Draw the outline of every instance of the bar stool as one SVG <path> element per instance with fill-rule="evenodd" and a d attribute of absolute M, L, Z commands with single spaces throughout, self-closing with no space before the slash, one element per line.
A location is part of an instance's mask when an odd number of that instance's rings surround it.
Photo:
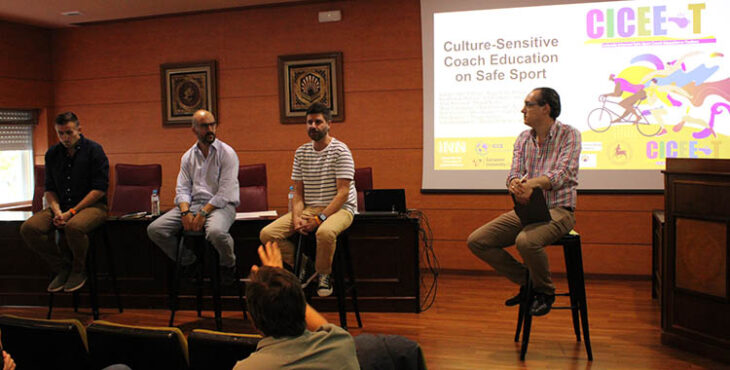
<path fill-rule="evenodd" d="M 336 247 L 333 261 L 334 291 L 336 296 L 341 327 L 347 331 L 347 322 L 346 299 L 347 292 L 350 291 L 351 295 L 352 304 L 356 317 L 358 328 L 363 328 L 359 310 L 355 277 L 349 247 L 349 228 L 339 234 L 337 238 Z M 294 273 L 297 277 L 301 268 L 302 260 L 302 253 L 314 246 L 316 250 L 316 237 L 314 232 L 307 235 L 299 234 L 298 242 L 295 253 L 295 260 Z M 307 300 L 310 300 L 310 294 L 307 294 Z"/>
<path fill-rule="evenodd" d="M 568 296 L 570 300 L 570 306 L 553 306 L 552 309 L 570 309 L 572 314 L 572 322 L 577 342 L 581 341 L 580 332 L 582 324 L 584 342 L 587 353 L 588 360 L 593 361 L 592 351 L 590 341 L 583 266 L 580 236 L 577 232 L 572 231 L 551 245 L 561 245 L 563 249 L 568 283 L 568 293 L 556 293 L 556 296 Z M 522 331 L 522 341 L 519 360 L 524 361 L 528 346 L 532 322 L 530 311 L 534 297 L 533 287 L 528 269 L 527 276 L 526 293 L 519 305 L 518 321 L 515 336 L 515 342 L 519 342 L 521 329 Z"/>
<path fill-rule="evenodd" d="M 206 265 L 206 259 L 212 260 L 213 268 L 210 278 L 212 285 L 212 294 L 216 327 L 217 330 L 222 330 L 221 301 L 221 293 L 219 255 L 217 251 L 210 242 L 205 239 L 205 233 L 202 231 L 183 231 L 178 244 L 177 252 L 177 256 L 170 285 L 170 308 L 171 312 L 168 326 L 172 327 L 174 323 L 175 314 L 178 308 L 178 299 L 181 276 L 180 276 L 182 252 L 188 238 L 193 245 L 192 249 L 196 255 L 198 262 L 202 268 L 198 271 L 197 281 L 196 308 L 198 317 L 202 317 L 203 279 L 204 272 Z M 246 318 L 246 309 L 243 300 L 243 287 L 237 271 L 236 278 L 237 283 L 239 300 L 244 317 Z M 205 258 L 210 252 L 210 258 Z"/>
<path fill-rule="evenodd" d="M 120 313 L 122 313 L 123 309 L 119 292 L 114 265 L 113 249 L 111 246 L 107 224 L 105 223 L 92 230 L 88 235 L 89 241 L 89 245 L 86 258 L 87 284 L 89 288 L 90 305 L 92 310 L 92 315 L 95 321 L 99 319 L 98 291 L 97 260 L 96 253 L 101 243 L 106 247 L 107 264 L 112 284 L 112 288 L 117 300 L 117 305 Z M 71 293 L 74 310 L 74 312 L 78 312 L 79 298 L 79 289 Z M 51 319 L 54 302 L 55 293 L 50 292 L 48 308 L 47 319 Z M 56 236 L 58 243 L 64 236 L 63 230 L 58 230 Z"/>

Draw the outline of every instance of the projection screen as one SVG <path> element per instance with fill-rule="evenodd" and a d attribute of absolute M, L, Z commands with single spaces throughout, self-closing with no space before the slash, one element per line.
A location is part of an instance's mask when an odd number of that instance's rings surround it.
<path fill-rule="evenodd" d="M 521 111 L 525 97 L 533 88 L 547 86 L 556 89 L 561 97 L 563 110 L 558 120 L 580 130 L 582 137 L 579 178 L 579 190 L 650 190 L 663 188 L 663 171 L 667 157 L 700 158 L 730 158 L 730 74 L 728 62 L 730 28 L 727 24 L 730 2 L 719 0 L 691 1 L 616 1 L 583 3 L 552 1 L 458 1 L 421 0 L 423 56 L 423 191 L 460 191 L 503 190 L 511 161 L 514 139 L 526 128 Z"/>

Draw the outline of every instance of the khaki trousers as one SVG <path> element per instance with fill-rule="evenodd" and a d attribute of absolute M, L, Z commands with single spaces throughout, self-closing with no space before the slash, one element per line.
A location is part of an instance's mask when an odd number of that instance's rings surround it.
<path fill-rule="evenodd" d="M 60 238 L 57 246 L 56 241 L 56 228 L 53 224 L 53 213 L 49 207 L 33 215 L 20 226 L 20 233 L 27 246 L 42 257 L 47 262 L 54 274 L 69 268 L 74 272 L 83 272 L 85 265 L 89 242 L 88 234 L 106 221 L 107 213 L 107 205 L 103 203 L 98 203 L 81 210 L 74 216 L 69 219 L 63 229 L 64 238 Z"/>
<path fill-rule="evenodd" d="M 350 226 L 353 220 L 353 214 L 346 210 L 342 209 L 331 215 L 320 225 L 316 231 L 316 242 L 317 240 L 315 267 L 317 273 L 322 274 L 330 274 L 332 270 L 332 263 L 336 246 L 336 239 L 339 234 Z M 260 239 L 263 244 L 270 241 L 276 241 L 280 247 L 283 260 L 291 265 L 294 265 L 294 256 L 295 248 L 293 243 L 287 239 L 295 233 L 291 213 L 287 213 L 262 229 L 260 233 Z M 304 216 L 316 216 L 326 207 L 305 207 L 302 214 Z"/>
<path fill-rule="evenodd" d="M 475 255 L 489 264 L 500 274 L 517 284 L 526 285 L 526 270 L 529 269 L 534 291 L 547 294 L 554 294 L 555 288 L 551 279 L 547 255 L 544 250 L 545 246 L 555 242 L 572 229 L 575 223 L 574 213 L 561 207 L 549 209 L 553 221 L 545 223 L 533 224 L 523 227 L 517 215 L 512 211 L 505 213 L 474 231 L 467 239 L 467 245 Z M 523 265 L 503 249 L 514 244 L 524 261 Z"/>

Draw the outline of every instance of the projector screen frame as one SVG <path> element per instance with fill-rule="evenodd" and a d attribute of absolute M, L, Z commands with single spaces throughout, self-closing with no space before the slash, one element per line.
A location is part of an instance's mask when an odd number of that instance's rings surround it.
<path fill-rule="evenodd" d="M 447 2 L 436 0 L 421 0 L 422 42 L 423 84 L 423 149 L 421 193 L 428 194 L 476 194 L 507 193 L 505 184 L 508 170 L 491 170 L 487 172 L 470 170 L 441 170 L 451 175 L 465 176 L 461 184 L 474 184 L 483 183 L 488 175 L 491 188 L 468 186 L 461 185 L 459 189 L 441 187 L 438 180 L 434 180 L 434 149 L 427 149 L 434 147 L 434 45 L 434 13 L 483 9 L 498 9 L 532 7 L 536 6 L 596 3 L 612 3 L 618 0 L 595 1 L 585 0 L 574 1 L 566 0 L 498 0 L 487 2 L 475 0 L 459 0 Z M 664 181 L 661 169 L 650 170 L 587 170 L 579 171 L 579 184 L 578 193 L 583 194 L 662 194 L 664 190 Z M 621 182 L 626 176 L 642 180 L 643 184 L 636 186 L 622 186 Z M 599 186 L 587 187 L 586 181 L 600 184 Z M 531 89 L 526 87 L 525 95 Z M 596 176 L 602 180 L 596 181 Z"/>

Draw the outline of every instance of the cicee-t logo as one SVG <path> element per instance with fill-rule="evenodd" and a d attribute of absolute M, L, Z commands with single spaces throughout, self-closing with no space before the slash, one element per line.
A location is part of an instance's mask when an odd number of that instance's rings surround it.
<path fill-rule="evenodd" d="M 665 36 L 673 29 L 678 30 L 688 30 L 693 34 L 700 34 L 702 30 L 702 14 L 706 7 L 705 3 L 690 3 L 685 10 L 683 7 L 671 9 L 674 13 L 679 11 L 680 15 L 669 15 L 666 5 L 661 5 L 612 8 L 596 8 L 589 10 L 586 14 L 586 34 L 590 39 Z M 610 5 L 610 2 L 603 4 Z"/>

